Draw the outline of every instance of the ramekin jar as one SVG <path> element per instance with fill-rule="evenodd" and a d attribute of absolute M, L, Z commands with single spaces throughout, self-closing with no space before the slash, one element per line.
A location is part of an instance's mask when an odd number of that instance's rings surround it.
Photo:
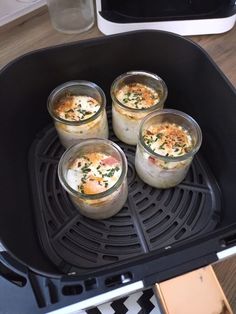
<path fill-rule="evenodd" d="M 153 113 L 146 116 L 141 125 L 139 135 L 139 141 L 136 149 L 135 162 L 135 167 L 139 176 L 143 181 L 151 186 L 158 188 L 169 188 L 177 185 L 185 178 L 194 156 L 200 148 L 202 140 L 202 135 L 200 127 L 194 119 L 181 111 L 169 109 L 165 109 Z M 181 156 L 170 157 L 172 156 L 164 156 L 153 151 L 145 142 L 143 137 L 145 130 L 149 129 L 151 125 L 157 125 L 162 123 L 170 123 L 180 127 L 188 133 L 192 141 L 191 149 Z"/>
<path fill-rule="evenodd" d="M 164 103 L 167 97 L 167 87 L 165 83 L 160 77 L 155 74 L 147 72 L 141 71 L 131 71 L 121 75 L 114 80 L 111 87 L 112 109 L 112 121 L 113 129 L 117 137 L 123 142 L 132 145 L 136 145 L 138 141 L 138 137 L 140 125 L 143 118 L 148 114 L 152 112 L 163 108 Z M 130 108 L 121 102 L 117 99 L 117 94 L 120 89 L 124 86 L 128 84 L 132 84 L 137 83 L 142 84 L 152 89 L 159 94 L 159 99 L 157 103 L 150 107 L 141 109 Z"/>
<path fill-rule="evenodd" d="M 108 139 L 108 125 L 106 111 L 105 109 L 106 105 L 106 98 L 104 93 L 101 88 L 94 83 L 87 81 L 77 80 L 79 81 L 70 81 L 63 84 L 57 87 L 53 90 L 49 96 L 47 105 L 49 113 L 54 120 L 54 124 L 58 134 L 60 141 L 63 146 L 67 148 L 79 142 L 84 139 L 96 137 Z M 57 105 L 60 100 L 67 96 L 87 96 L 91 97 L 97 101 L 100 106 L 99 110 L 92 116 L 87 119 L 78 121 L 70 121 L 62 118 L 57 115 L 55 109 Z"/>
<path fill-rule="evenodd" d="M 67 149 L 60 159 L 58 167 L 58 174 L 60 182 L 65 190 L 69 193 L 70 198 L 82 215 L 94 219 L 105 219 L 114 215 L 120 211 L 125 203 L 128 195 L 127 174 L 127 160 L 125 154 L 118 145 L 109 140 L 94 138 L 86 140 Z M 82 193 L 72 187 L 72 185 L 68 183 L 68 171 L 71 165 L 77 158 L 90 153 L 101 153 L 106 154 L 119 161 L 121 168 L 121 173 L 119 178 L 112 187 L 103 192 L 95 194 L 88 194 Z"/>

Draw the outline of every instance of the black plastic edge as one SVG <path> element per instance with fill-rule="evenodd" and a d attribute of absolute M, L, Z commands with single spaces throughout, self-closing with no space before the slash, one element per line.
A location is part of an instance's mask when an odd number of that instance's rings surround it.
<path fill-rule="evenodd" d="M 154 18 L 155 17 L 145 18 L 139 18 L 127 16 L 122 18 L 117 14 L 111 11 L 107 10 L 102 10 L 98 12 L 102 18 L 109 22 L 113 23 L 124 24 L 122 25 L 133 23 L 139 24 L 146 23 L 161 22 L 165 22 L 186 21 L 199 20 L 214 19 L 226 18 L 232 16 L 236 13 L 236 7 L 235 5 L 230 8 L 225 8 L 221 11 L 217 11 L 206 13 L 193 14 L 189 16 L 185 15 L 180 15 L 160 17 Z"/>
<path fill-rule="evenodd" d="M 91 45 L 97 44 L 100 42 L 109 40 L 113 38 L 119 37 L 123 37 L 141 34 L 146 33 L 160 33 L 175 37 L 181 40 L 186 41 L 190 44 L 194 46 L 202 52 L 212 65 L 223 78 L 230 87 L 234 93 L 236 93 L 233 85 L 223 72 L 215 62 L 211 56 L 198 44 L 189 38 L 184 37 L 175 33 L 165 31 L 157 30 L 139 30 L 135 31 L 126 32 L 119 34 L 115 34 L 106 36 L 102 36 L 97 38 L 92 38 L 73 42 L 64 44 L 55 45 L 48 47 L 37 49 L 26 53 L 14 59 L 8 63 L 0 69 L 0 75 L 10 67 L 21 60 L 30 56 L 36 54 L 46 51 L 67 47 L 71 47 L 79 45 L 83 45 L 87 47 Z M 235 10 L 236 12 L 236 5 Z"/>
<path fill-rule="evenodd" d="M 105 283 L 110 274 L 109 270 L 103 271 L 95 274 L 91 274 L 90 278 L 77 277 L 73 276 L 63 276 L 59 278 L 48 276 L 39 275 L 32 270 L 28 269 L 20 264 L 6 252 L 0 253 L 0 261 L 10 269 L 17 272 L 22 276 L 27 278 L 26 289 L 30 288 L 33 292 L 39 308 L 47 308 L 47 310 L 53 310 L 97 296 L 98 294 L 105 293 L 114 289 L 122 287 L 138 281 L 143 281 L 145 289 L 153 285 L 153 284 L 161 282 L 216 262 L 218 259 L 216 253 L 227 248 L 221 244 L 222 235 L 218 234 L 217 238 L 205 239 L 204 242 L 195 240 L 192 246 L 189 248 L 184 247 L 180 250 L 176 247 L 163 249 L 159 254 L 152 254 L 151 258 L 143 259 L 141 264 L 140 259 L 126 265 L 114 267 L 112 271 L 112 276 L 128 273 L 132 274 L 132 279 L 126 284 L 118 284 L 108 288 Z M 77 285 L 81 287 L 81 294 L 64 296 L 62 292 L 64 285 Z M 85 281 L 94 278 L 96 285 L 91 289 L 87 289 Z M 235 225 L 233 225 L 225 231 L 225 236 L 230 236 L 235 234 Z M 168 266 L 167 260 L 171 257 L 174 265 Z M 236 244 L 232 243 L 228 248 Z M 145 278 L 142 277 L 145 272 Z"/>

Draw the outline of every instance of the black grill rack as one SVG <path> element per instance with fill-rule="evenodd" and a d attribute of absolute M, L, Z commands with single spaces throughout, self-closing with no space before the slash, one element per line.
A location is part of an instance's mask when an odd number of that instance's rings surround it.
<path fill-rule="evenodd" d="M 29 165 L 38 235 L 44 252 L 60 271 L 67 273 L 83 274 L 98 270 L 112 264 L 116 264 L 151 252 L 160 248 L 167 248 L 177 242 L 190 237 L 194 237 L 214 229 L 220 218 L 220 212 L 221 206 L 219 189 L 215 180 L 207 166 L 199 155 L 195 157 L 185 180 L 176 187 L 164 190 L 153 188 L 143 182 L 136 174 L 134 165 L 135 147 L 123 143 L 118 140 L 110 127 L 110 139 L 118 144 L 126 154 L 128 161 L 128 172 L 129 194 L 126 204 L 118 214 L 106 220 L 92 220 L 81 215 L 71 202 L 68 195 L 60 185 L 57 174 L 57 168 L 58 162 L 64 150 L 59 141 L 54 128 L 50 126 L 39 134 L 31 147 Z M 109 123 L 111 126 L 111 118 L 109 113 Z"/>

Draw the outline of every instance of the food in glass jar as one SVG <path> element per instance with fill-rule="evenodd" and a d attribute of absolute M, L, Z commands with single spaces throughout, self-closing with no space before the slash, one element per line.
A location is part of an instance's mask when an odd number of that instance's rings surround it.
<path fill-rule="evenodd" d="M 158 92 L 154 89 L 143 84 L 137 83 L 129 83 L 131 84 L 127 84 L 122 87 L 117 91 L 116 96 L 120 103 L 130 108 L 139 109 L 143 109 L 148 108 L 155 105 L 160 101 L 160 97 Z"/>
<path fill-rule="evenodd" d="M 108 138 L 108 126 L 106 113 L 105 109 L 106 101 L 104 93 L 96 84 L 85 81 L 72 81 L 61 85 L 54 90 L 49 97 L 48 104 L 48 108 L 49 112 L 53 118 L 58 135 L 63 146 L 67 148 L 77 143 L 81 140 L 93 137 Z"/>
<path fill-rule="evenodd" d="M 136 170 L 141 179 L 149 185 L 159 188 L 167 188 L 172 187 L 180 183 L 185 177 L 194 156 L 200 147 L 202 137 L 200 128 L 196 122 L 189 116 L 177 110 L 166 109 L 149 115 L 144 120 L 141 127 L 139 141 L 136 152 L 135 161 Z"/>
<path fill-rule="evenodd" d="M 83 215 L 95 219 L 102 219 L 110 217 L 117 213 L 123 206 L 127 198 L 128 193 L 127 180 L 127 163 L 125 155 L 119 147 L 111 141 L 98 139 L 87 140 L 80 144 L 73 146 L 63 155 L 59 164 L 59 178 L 62 184 L 70 194 L 72 201 L 78 208 Z"/>
<path fill-rule="evenodd" d="M 167 96 L 167 88 L 163 80 L 155 74 L 139 71 L 131 71 L 133 72 L 128 72 L 116 78 L 111 87 L 111 96 L 113 101 L 112 106 L 112 119 L 113 129 L 117 137 L 124 142 L 131 145 L 136 145 L 138 140 L 138 135 L 141 121 L 147 114 L 156 110 L 163 108 L 163 106 Z"/>

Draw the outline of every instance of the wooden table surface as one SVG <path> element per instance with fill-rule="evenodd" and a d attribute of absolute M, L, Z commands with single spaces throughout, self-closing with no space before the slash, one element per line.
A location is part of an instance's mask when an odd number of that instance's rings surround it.
<path fill-rule="evenodd" d="M 25 18 L 6 26 L 0 28 L 0 68 L 6 64 L 11 60 L 25 53 L 39 48 L 90 38 L 103 36 L 95 26 L 89 31 L 83 34 L 77 35 L 68 35 L 57 32 L 51 26 L 46 8 L 42 8 L 34 15 L 29 15 Z M 198 36 L 191 37 L 192 40 L 196 42 L 205 49 L 218 65 L 235 87 L 236 85 L 236 25 L 232 30 L 224 34 Z M 236 313 L 236 255 L 222 262 L 215 264 L 214 268 L 217 275 L 234 313 Z"/>

